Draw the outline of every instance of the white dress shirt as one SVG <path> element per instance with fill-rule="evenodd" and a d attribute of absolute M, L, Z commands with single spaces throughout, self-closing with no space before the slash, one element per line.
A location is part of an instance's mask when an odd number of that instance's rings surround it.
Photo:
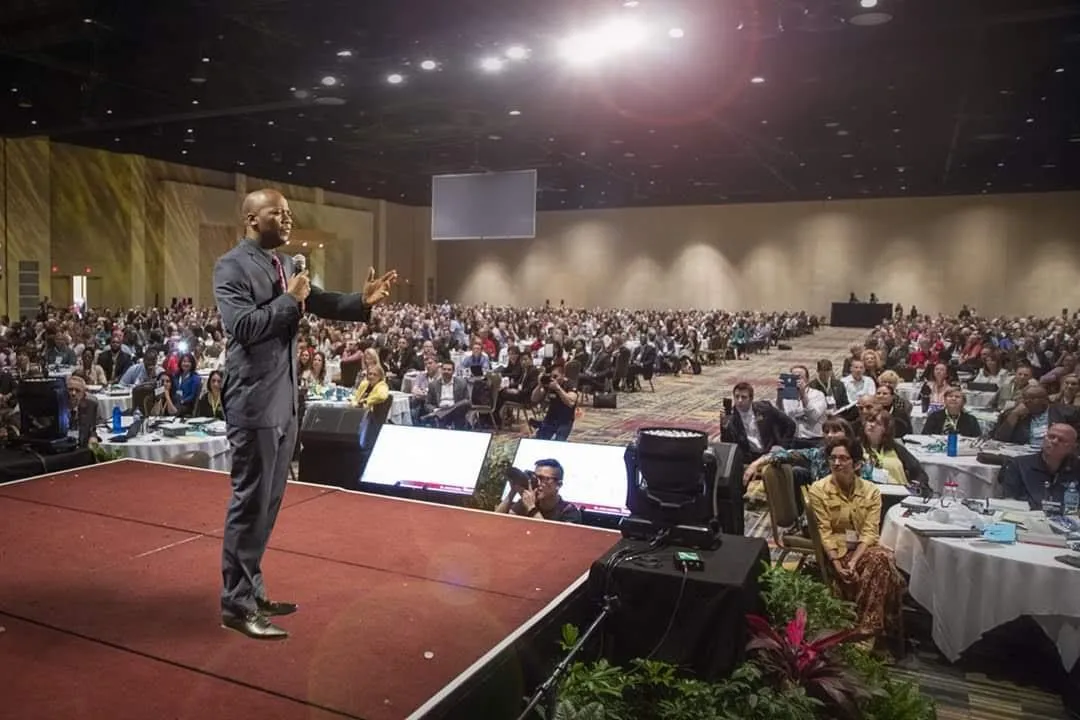
<path fill-rule="evenodd" d="M 753 409 L 747 411 L 737 410 L 743 423 L 746 433 L 747 438 L 753 450 L 759 452 L 763 450 L 761 436 Z"/>
<path fill-rule="evenodd" d="M 806 390 L 805 400 L 786 399 L 782 401 L 782 411 L 796 422 L 795 439 L 817 439 L 823 436 L 823 422 L 828 412 L 828 403 L 824 393 L 808 386 Z"/>
<path fill-rule="evenodd" d="M 864 396 L 873 396 L 876 392 L 876 385 L 873 379 L 864 375 L 858 382 L 850 375 L 843 377 L 842 382 L 847 392 L 847 398 L 849 403 L 856 403 L 858 399 Z"/>

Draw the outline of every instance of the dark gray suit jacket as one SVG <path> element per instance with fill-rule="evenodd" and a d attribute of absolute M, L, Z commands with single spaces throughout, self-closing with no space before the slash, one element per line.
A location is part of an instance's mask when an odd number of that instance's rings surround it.
<path fill-rule="evenodd" d="M 440 403 L 443 383 L 441 377 L 429 382 L 427 398 L 427 411 L 432 412 L 438 409 Z M 469 400 L 469 387 L 466 379 L 458 376 L 453 377 L 453 395 L 455 403 Z"/>
<path fill-rule="evenodd" d="M 283 289 L 269 254 L 251 240 L 245 239 L 216 262 L 213 275 L 215 299 L 227 334 L 223 404 L 227 423 L 232 426 L 246 428 L 284 427 L 297 412 L 297 335 L 301 313 L 299 303 Z M 331 320 L 367 322 L 370 316 L 370 307 L 364 304 L 361 294 L 328 292 L 313 286 L 305 305 L 307 311 Z M 292 257 L 277 253 L 287 279 L 295 273 Z"/>

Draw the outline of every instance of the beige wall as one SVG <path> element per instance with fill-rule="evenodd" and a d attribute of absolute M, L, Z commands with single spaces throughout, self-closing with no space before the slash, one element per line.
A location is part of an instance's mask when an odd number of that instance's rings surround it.
<path fill-rule="evenodd" d="M 531 305 L 563 299 L 573 306 L 688 307 L 742 309 L 806 309 L 821 313 L 853 291 L 864 299 L 873 291 L 879 298 L 931 312 L 954 312 L 965 302 L 986 313 L 1058 313 L 1062 307 L 1080 308 L 1080 193 L 1045 194 L 556 212 L 539 213 L 536 240 L 436 242 L 439 296 L 462 302 Z"/>
<path fill-rule="evenodd" d="M 309 252 L 314 278 L 329 289 L 358 290 L 372 265 L 384 270 L 388 259 L 408 264 L 405 274 L 433 275 L 435 261 L 428 234 L 420 231 L 428 211 L 306 187 L 278 184 L 245 176 L 182 166 L 144 158 L 30 139 L 0 141 L 0 191 L 7 200 L 0 209 L 4 290 L 1 311 L 16 314 L 19 300 L 18 261 L 38 260 L 40 295 L 50 294 L 53 284 L 91 268 L 100 297 L 91 297 L 92 306 L 133 306 L 169 303 L 172 297 L 194 297 L 199 304 L 212 304 L 212 270 L 215 259 L 235 243 L 242 231 L 238 210 L 244 193 L 260 187 L 276 187 L 286 194 L 296 216 L 295 252 Z M 403 288 L 403 300 L 412 294 Z"/>

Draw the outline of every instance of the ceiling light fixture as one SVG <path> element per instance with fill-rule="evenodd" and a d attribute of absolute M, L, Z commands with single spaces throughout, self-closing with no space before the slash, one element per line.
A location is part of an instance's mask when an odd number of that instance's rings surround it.
<path fill-rule="evenodd" d="M 202 62 L 204 63 L 208 63 L 211 61 L 209 57 L 202 57 Z"/>
<path fill-rule="evenodd" d="M 1057 67 L 1054 72 L 1060 74 L 1065 72 L 1065 68 L 1063 67 Z"/>
<path fill-rule="evenodd" d="M 528 57 L 529 53 L 528 49 L 520 45 L 512 45 L 506 49 L 505 53 L 506 57 L 512 60 L 518 61 L 526 59 Z"/>
<path fill-rule="evenodd" d="M 502 59 L 495 57 L 488 57 L 481 60 L 480 66 L 484 71 L 494 73 L 502 70 L 505 64 Z"/>
<path fill-rule="evenodd" d="M 676 39 L 680 39 L 684 37 L 685 33 L 682 28 L 671 28 L 668 33 L 669 37 Z"/>
<path fill-rule="evenodd" d="M 191 104 L 194 105 L 199 105 L 199 101 L 197 99 L 193 99 Z"/>
<path fill-rule="evenodd" d="M 404 82 L 404 76 L 399 73 L 393 73 L 387 76 L 387 82 L 392 85 L 398 85 Z"/>
<path fill-rule="evenodd" d="M 429 59 L 421 61 L 420 65 L 421 69 L 427 71 L 432 71 L 437 69 L 438 65 L 436 61 Z"/>
<path fill-rule="evenodd" d="M 637 8 L 640 4 L 639 0 L 624 0 L 623 6 L 629 8 Z"/>
<path fill-rule="evenodd" d="M 353 52 L 348 49 L 342 49 L 337 52 L 337 57 L 344 58 L 349 58 L 353 56 Z"/>
<path fill-rule="evenodd" d="M 765 82 L 765 78 L 761 76 L 756 76 L 751 78 L 750 82 L 754 84 L 762 84 Z"/>
<path fill-rule="evenodd" d="M 872 9 L 878 5 L 878 0 L 860 0 L 860 7 L 867 9 Z"/>
<path fill-rule="evenodd" d="M 333 76 L 329 75 L 323 77 L 320 81 L 323 86 L 330 87 L 336 86 L 338 83 L 338 79 Z"/>

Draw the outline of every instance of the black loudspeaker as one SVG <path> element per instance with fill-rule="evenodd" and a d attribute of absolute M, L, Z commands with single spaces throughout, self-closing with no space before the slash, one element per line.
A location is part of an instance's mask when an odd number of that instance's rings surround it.
<path fill-rule="evenodd" d="M 19 381 L 16 393 L 19 406 L 20 426 L 20 440 L 29 445 L 39 452 L 62 452 L 70 450 L 77 446 L 77 441 L 69 436 L 69 425 L 70 415 L 66 379 L 61 377 L 51 378 L 30 378 Z"/>
<path fill-rule="evenodd" d="M 711 445 L 707 452 L 715 457 L 715 475 L 713 485 L 713 499 L 715 516 L 719 519 L 723 532 L 732 535 L 744 535 L 745 531 L 743 476 L 745 470 L 743 456 L 736 444 L 718 442 Z"/>
<path fill-rule="evenodd" d="M 361 440 L 361 433 L 367 413 L 364 408 L 313 405 L 306 408 L 300 433 L 299 481 L 349 489 L 358 489 L 358 479 L 364 456 Z"/>

